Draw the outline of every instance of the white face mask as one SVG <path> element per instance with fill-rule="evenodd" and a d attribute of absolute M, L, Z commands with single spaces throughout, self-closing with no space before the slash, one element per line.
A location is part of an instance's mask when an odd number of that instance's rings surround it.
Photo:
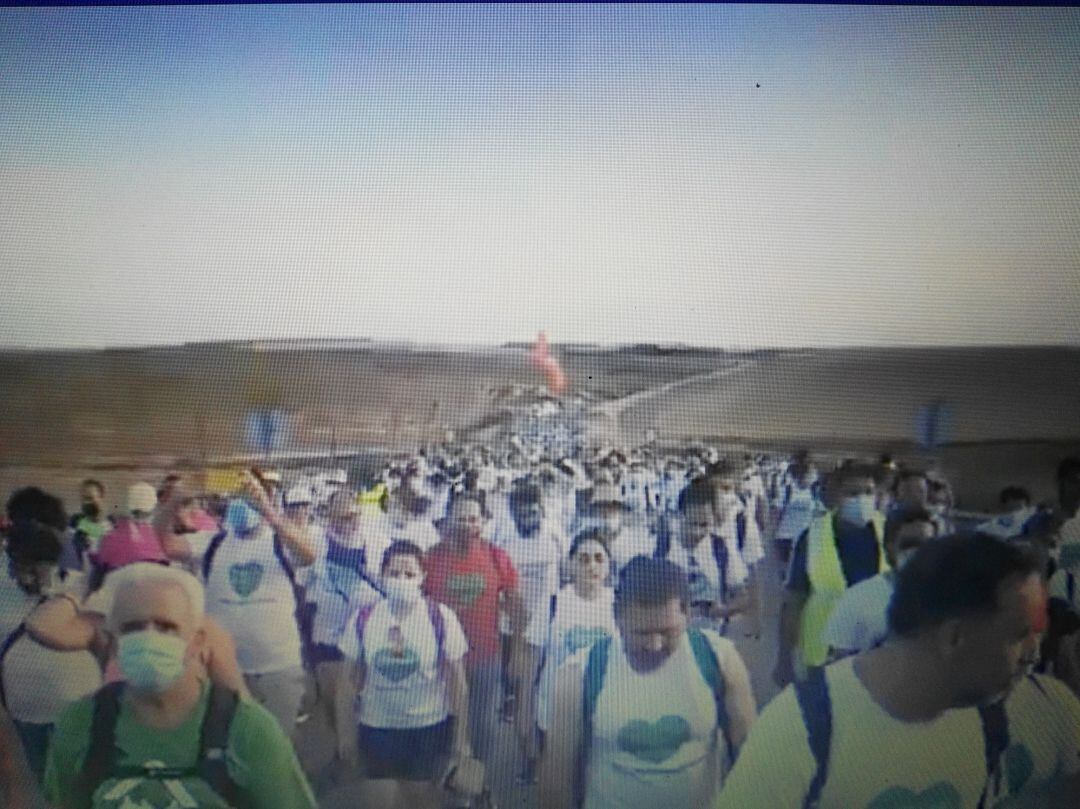
<path fill-rule="evenodd" d="M 388 600 L 392 604 L 407 606 L 417 603 L 422 598 L 421 579 L 416 578 L 392 577 L 386 577 L 382 583 Z"/>
<path fill-rule="evenodd" d="M 605 531 L 611 534 L 616 534 L 621 530 L 622 524 L 622 517 L 619 515 L 607 515 L 602 518 L 601 523 Z"/>
<path fill-rule="evenodd" d="M 873 495 L 866 494 L 847 498 L 841 503 L 840 515 L 843 520 L 854 525 L 862 526 L 870 522 L 876 511 L 875 499 Z"/>
<path fill-rule="evenodd" d="M 733 492 L 722 492 L 717 497 L 717 508 L 722 518 L 728 518 L 734 515 L 739 509 L 741 505 L 741 501 L 737 494 Z"/>

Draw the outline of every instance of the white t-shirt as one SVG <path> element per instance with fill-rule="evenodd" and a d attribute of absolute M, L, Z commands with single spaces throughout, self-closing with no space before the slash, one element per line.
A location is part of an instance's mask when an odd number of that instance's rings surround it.
<path fill-rule="evenodd" d="M 833 712 L 828 774 L 818 805 L 824 809 L 855 807 L 976 807 L 987 778 L 980 716 L 975 708 L 951 710 L 928 722 L 913 723 L 898 721 L 874 701 L 853 670 L 853 658 L 847 658 L 826 669 Z M 753 729 L 717 803 L 721 809 L 752 806 L 801 807 L 816 769 L 794 690 L 790 686 L 767 706 Z M 1064 685 L 1047 677 L 1037 679 L 1050 697 L 1044 696 L 1029 678 L 1022 681 L 1005 703 L 1012 746 L 1006 756 L 1005 781 L 1030 787 L 1080 769 L 1080 704 Z"/>
<path fill-rule="evenodd" d="M 426 552 L 440 541 L 440 537 L 432 522 L 424 518 L 409 518 L 401 526 L 391 521 L 387 527 L 387 533 L 390 542 L 407 541 L 417 545 L 422 551 Z"/>
<path fill-rule="evenodd" d="M 359 611 L 349 618 L 349 630 L 342 635 L 341 649 L 347 659 L 366 664 L 366 678 L 357 721 L 368 727 L 402 729 L 422 728 L 437 724 L 447 718 L 449 706 L 446 680 L 437 669 L 438 650 L 435 632 L 425 602 L 420 600 L 404 618 L 395 617 L 384 599 L 373 609 L 364 626 L 362 655 L 357 627 Z M 468 650 L 468 644 L 457 618 L 450 608 L 439 604 L 445 628 L 443 655 L 448 662 L 460 661 Z"/>
<path fill-rule="evenodd" d="M 713 541 L 711 537 L 706 537 L 693 549 L 687 549 L 681 540 L 673 538 L 667 558 L 686 572 L 690 582 L 691 602 L 708 601 L 724 604 L 723 589 L 720 585 L 720 571 L 713 549 Z M 726 590 L 730 596 L 732 590 L 745 585 L 748 574 L 738 551 L 737 542 L 733 539 L 723 538 L 727 552 Z"/>
<path fill-rule="evenodd" d="M 726 750 L 724 735 L 716 732 L 717 720 L 715 698 L 701 673 L 686 635 L 674 653 L 657 670 L 644 675 L 633 670 L 627 660 L 620 635 L 616 635 L 611 645 L 604 679 L 593 718 L 592 748 L 589 752 L 584 806 L 588 809 L 652 809 L 656 807 L 710 807 L 719 787 Z M 706 631 L 727 681 L 734 677 L 749 691 L 747 671 L 732 642 Z M 568 661 L 584 672 L 589 650 L 584 649 Z"/>
<path fill-rule="evenodd" d="M 378 584 L 382 557 L 391 540 L 371 527 L 362 533 L 364 554 L 363 577 L 358 571 L 330 561 L 326 554 L 330 533 L 324 533 L 319 557 L 312 567 L 305 584 L 305 601 L 315 605 L 315 613 L 312 622 L 312 639 L 314 643 L 334 646 L 338 645 L 350 616 L 358 610 L 379 600 L 382 594 L 372 585 Z"/>
<path fill-rule="evenodd" d="M 231 634 L 235 642 L 239 666 L 245 674 L 265 674 L 301 666 L 301 643 L 296 618 L 297 603 L 291 582 L 274 549 L 273 532 L 268 526 L 261 526 L 251 538 L 239 538 L 230 531 L 215 551 L 206 585 L 206 612 Z"/>
<path fill-rule="evenodd" d="M 526 641 L 535 646 L 542 646 L 547 636 L 551 597 L 559 590 L 559 563 L 569 550 L 566 536 L 545 519 L 536 535 L 527 539 L 521 537 L 513 523 L 504 523 L 494 543 L 509 555 L 519 578 L 519 588 L 530 619 L 524 632 Z M 500 616 L 500 629 L 504 634 L 509 632 L 509 624 L 504 616 Z"/>
<path fill-rule="evenodd" d="M 849 653 L 866 651 L 877 646 L 884 641 L 888 633 L 887 610 L 894 591 L 894 574 L 888 572 L 873 576 L 846 590 L 831 614 L 823 638 L 827 645 L 840 652 Z"/>
<path fill-rule="evenodd" d="M 550 712 L 553 701 L 556 676 L 559 667 L 568 659 L 601 638 L 615 634 L 613 611 L 613 590 L 608 587 L 601 588 L 593 600 L 582 599 L 572 584 L 562 588 L 557 595 L 555 613 L 550 626 L 545 648 L 545 658 L 538 689 L 537 725 L 546 732 L 550 726 Z"/>
<path fill-rule="evenodd" d="M 96 691 L 102 684 L 101 668 L 93 655 L 86 651 L 64 652 L 49 650 L 24 633 L 4 654 L 0 667 L 8 713 L 18 721 L 37 724 L 52 724 L 68 705 Z M 12 578 L 4 576 L 0 578 L 0 644 L 4 643 L 18 628 L 37 605 L 40 599 L 23 591 Z"/>
<path fill-rule="evenodd" d="M 815 497 L 811 488 L 803 488 L 793 484 L 786 502 L 783 506 L 775 533 L 776 538 L 794 541 L 808 529 L 812 521 L 814 515 L 821 507 Z"/>

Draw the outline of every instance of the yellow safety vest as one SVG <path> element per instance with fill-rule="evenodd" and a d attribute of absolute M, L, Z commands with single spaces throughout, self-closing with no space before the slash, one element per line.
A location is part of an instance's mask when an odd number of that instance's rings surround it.
<path fill-rule="evenodd" d="M 811 593 L 802 610 L 799 643 L 799 659 L 803 668 L 823 665 L 827 660 L 828 648 L 822 638 L 832 612 L 840 598 L 848 587 L 837 548 L 835 534 L 836 511 L 829 511 L 814 517 L 807 535 L 806 561 Z M 879 552 L 879 573 L 889 569 L 883 546 L 885 518 L 877 513 L 872 519 Z"/>

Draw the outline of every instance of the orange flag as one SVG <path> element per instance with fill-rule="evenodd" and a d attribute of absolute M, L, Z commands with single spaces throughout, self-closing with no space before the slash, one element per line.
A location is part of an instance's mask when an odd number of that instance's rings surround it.
<path fill-rule="evenodd" d="M 538 337 L 537 341 L 530 352 L 530 361 L 536 368 L 544 373 L 549 391 L 557 395 L 562 393 L 568 388 L 568 380 L 556 357 L 552 355 L 545 333 L 541 332 Z"/>

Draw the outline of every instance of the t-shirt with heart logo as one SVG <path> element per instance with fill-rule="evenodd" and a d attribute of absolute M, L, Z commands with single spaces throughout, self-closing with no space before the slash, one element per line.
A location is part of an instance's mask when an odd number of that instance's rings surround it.
<path fill-rule="evenodd" d="M 446 718 L 448 709 L 446 683 L 436 668 L 438 653 L 437 641 L 427 608 L 423 602 L 419 602 L 403 617 L 395 616 L 383 599 L 373 609 L 364 622 L 362 653 L 357 628 L 358 610 L 350 619 L 347 631 L 343 633 L 340 646 L 347 659 L 364 663 L 367 672 L 358 721 L 365 726 L 378 728 L 409 729 L 432 726 Z M 443 650 L 446 661 L 458 661 L 467 653 L 468 645 L 460 625 L 452 610 L 440 604 L 445 630 Z"/>
<path fill-rule="evenodd" d="M 620 636 L 616 634 L 611 644 L 605 678 L 596 703 L 586 785 L 585 809 L 612 807 L 639 809 L 661 806 L 711 806 L 719 782 L 718 745 L 724 745 L 723 737 L 715 733 L 717 718 L 714 696 L 702 675 L 686 638 L 657 670 L 644 674 L 634 671 L 627 660 Z M 722 662 L 737 654 L 730 642 L 711 632 L 706 634 Z M 574 659 L 583 667 L 588 651 L 582 650 Z"/>
<path fill-rule="evenodd" d="M 550 727 L 550 713 L 553 702 L 556 676 L 559 667 L 568 659 L 601 638 L 615 634 L 613 611 L 613 589 L 602 586 L 593 600 L 585 600 L 578 595 L 573 585 L 568 585 L 559 591 L 545 647 L 544 665 L 540 675 L 537 699 L 537 723 L 541 729 L 547 731 Z"/>
<path fill-rule="evenodd" d="M 296 619 L 296 598 L 291 581 L 274 551 L 272 530 L 263 525 L 249 538 L 239 538 L 231 533 L 226 536 L 214 554 L 206 584 L 206 611 L 231 634 L 236 645 L 238 663 L 245 674 L 263 674 L 301 666 L 301 645 Z"/>
<path fill-rule="evenodd" d="M 500 650 L 498 624 L 500 596 L 518 587 L 518 576 L 508 555 L 502 550 L 483 540 L 472 540 L 465 554 L 459 554 L 446 543 L 439 543 L 424 559 L 426 574 L 424 589 L 428 596 L 450 607 L 457 615 L 469 644 L 469 661 L 479 662 L 489 660 L 498 655 Z"/>
<path fill-rule="evenodd" d="M 947 809 L 977 806 L 987 780 L 983 735 L 979 713 L 975 708 L 952 709 L 932 720 L 915 723 L 896 720 L 876 703 L 854 670 L 854 658 L 848 658 L 826 668 L 833 711 L 833 726 L 828 775 L 821 792 L 821 807 L 859 806 L 874 809 Z M 1010 746 L 1002 757 L 999 786 L 990 793 L 988 805 L 1007 806 L 1013 797 L 1023 801 L 1024 792 L 1044 784 L 1053 778 L 1080 772 L 1080 702 L 1063 683 L 1048 677 L 1023 678 L 1005 700 Z M 801 806 L 816 768 L 806 737 L 801 712 L 793 690 L 789 687 L 770 703 L 753 728 L 716 806 L 729 809 L 750 805 Z"/>

